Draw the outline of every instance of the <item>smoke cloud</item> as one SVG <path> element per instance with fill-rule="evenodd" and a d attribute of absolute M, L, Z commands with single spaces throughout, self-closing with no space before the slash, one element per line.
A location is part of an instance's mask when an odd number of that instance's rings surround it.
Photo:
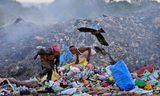
<path fill-rule="evenodd" d="M 54 24 L 57 22 L 59 22 L 71 19 L 78 18 L 94 18 L 104 15 L 102 14 L 108 15 L 112 15 L 117 16 L 122 14 L 120 13 L 124 13 L 126 16 L 126 13 L 132 13 L 136 11 L 140 11 L 144 7 L 147 5 L 145 4 L 144 3 L 145 6 L 140 6 L 139 4 L 135 5 L 136 4 L 130 4 L 136 2 L 138 3 L 144 1 L 156 1 L 154 0 L 139 0 L 141 1 L 133 0 L 48 0 L 48 3 L 41 2 L 37 3 L 38 0 L 33 0 L 35 1 L 34 3 L 28 2 L 30 3 L 21 3 L 16 1 L 23 1 L 21 0 L 0 0 L 0 15 L 1 13 L 0 20 L 0 26 L 5 24 L 9 24 L 13 22 L 16 18 L 20 17 L 27 21 L 38 24 L 42 25 L 43 24 L 47 25 Z M 41 0 L 39 1 L 43 1 L 45 0 Z M 150 6 L 148 5 L 146 6 L 148 7 Z M 157 2 L 159 1 L 157 0 L 156 0 Z M 28 0 L 30 1 L 32 0 Z"/>

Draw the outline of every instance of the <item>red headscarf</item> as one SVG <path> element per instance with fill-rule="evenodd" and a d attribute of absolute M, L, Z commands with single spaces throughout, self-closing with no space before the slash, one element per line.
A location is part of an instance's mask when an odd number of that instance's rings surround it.
<path fill-rule="evenodd" d="M 52 50 L 58 53 L 60 53 L 60 45 L 57 44 L 52 46 Z"/>

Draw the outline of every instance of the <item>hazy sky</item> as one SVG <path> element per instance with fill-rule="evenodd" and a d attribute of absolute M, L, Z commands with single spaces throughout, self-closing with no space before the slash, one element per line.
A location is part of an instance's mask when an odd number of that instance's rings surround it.
<path fill-rule="evenodd" d="M 51 3 L 55 1 L 53 0 L 15 0 L 22 3 L 26 3 L 37 4 L 47 3 Z"/>

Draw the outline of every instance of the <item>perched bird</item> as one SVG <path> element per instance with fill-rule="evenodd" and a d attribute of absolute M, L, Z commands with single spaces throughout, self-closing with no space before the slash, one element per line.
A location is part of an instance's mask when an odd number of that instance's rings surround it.
<path fill-rule="evenodd" d="M 90 28 L 82 27 L 77 29 L 81 32 L 89 32 L 93 35 L 95 35 L 97 39 L 102 45 L 109 46 L 109 45 L 101 33 L 105 33 L 105 31 L 101 28 L 98 30 L 97 30 Z"/>

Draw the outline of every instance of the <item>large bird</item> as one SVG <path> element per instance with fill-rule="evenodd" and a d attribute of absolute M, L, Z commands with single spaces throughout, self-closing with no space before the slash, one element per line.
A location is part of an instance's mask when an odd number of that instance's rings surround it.
<path fill-rule="evenodd" d="M 97 39 L 102 45 L 109 46 L 109 45 L 101 33 L 105 33 L 105 31 L 101 28 L 98 30 L 97 30 L 90 28 L 82 27 L 77 29 L 81 32 L 89 32 L 93 35 L 95 35 Z"/>
<path fill-rule="evenodd" d="M 116 62 L 113 58 L 110 53 L 106 52 L 107 51 L 103 48 L 97 47 L 99 46 L 94 46 L 96 52 L 99 53 L 100 53 L 105 56 L 106 55 L 108 55 L 110 60 L 112 61 L 110 62 L 112 65 L 116 63 Z"/>

